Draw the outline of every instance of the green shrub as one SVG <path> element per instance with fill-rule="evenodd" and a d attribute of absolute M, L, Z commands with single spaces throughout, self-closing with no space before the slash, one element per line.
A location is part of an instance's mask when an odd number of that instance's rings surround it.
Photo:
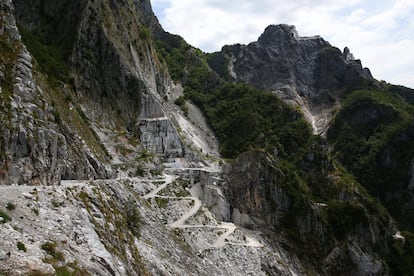
<path fill-rule="evenodd" d="M 72 269 L 66 266 L 60 266 L 55 269 L 55 275 L 58 276 L 73 276 L 75 275 L 72 270 Z"/>
<path fill-rule="evenodd" d="M 188 117 L 189 108 L 188 107 L 186 104 L 184 96 L 181 96 L 179 97 L 173 102 L 181 108 L 185 116 Z"/>
<path fill-rule="evenodd" d="M 57 125 L 61 125 L 62 123 L 62 119 L 60 114 L 58 110 L 54 108 L 52 111 L 52 113 L 54 117 L 55 122 Z"/>
<path fill-rule="evenodd" d="M 334 232 L 335 236 L 339 239 L 343 239 L 357 226 L 362 223 L 366 226 L 368 225 L 368 218 L 366 214 L 363 206 L 352 202 L 332 200 L 328 204 L 328 220 Z"/>
<path fill-rule="evenodd" d="M 79 267 L 78 263 L 75 261 L 64 265 L 55 267 L 55 276 L 86 276 L 91 275 L 87 270 L 81 267 Z"/>
<path fill-rule="evenodd" d="M 136 169 L 136 173 L 138 177 L 139 176 L 143 177 L 145 175 L 145 171 L 146 171 L 143 165 L 142 164 L 138 164 Z"/>
<path fill-rule="evenodd" d="M 8 202 L 6 206 L 6 209 L 9 211 L 13 211 L 14 209 L 15 211 L 16 205 L 10 202 Z"/>
<path fill-rule="evenodd" d="M 20 241 L 18 241 L 17 244 L 18 251 L 19 250 L 26 252 L 27 250 L 26 246 Z"/>
<path fill-rule="evenodd" d="M 1 223 L 5 223 L 9 221 L 11 221 L 11 217 L 7 215 L 4 211 L 0 210 L 0 218 L 2 218 Z"/>
<path fill-rule="evenodd" d="M 142 26 L 139 31 L 139 35 L 140 39 L 145 40 L 147 40 L 151 38 L 151 32 L 148 27 Z"/>
<path fill-rule="evenodd" d="M 32 208 L 32 212 L 36 215 L 38 216 L 39 214 L 39 209 L 35 208 Z"/>
<path fill-rule="evenodd" d="M 135 236 L 138 237 L 140 236 L 140 232 L 141 228 L 142 220 L 141 216 L 135 201 L 131 200 L 127 202 L 126 207 L 127 223 L 128 227 Z"/>
<path fill-rule="evenodd" d="M 173 102 L 177 105 L 180 106 L 185 105 L 185 100 L 184 96 L 180 96 Z"/>
<path fill-rule="evenodd" d="M 182 107 L 181 105 L 181 108 L 183 112 L 185 117 L 188 117 L 189 111 L 189 109 L 187 105 L 183 105 Z"/>
<path fill-rule="evenodd" d="M 52 206 L 55 208 L 59 208 L 58 207 L 62 206 L 63 202 L 60 202 L 54 199 L 52 199 L 51 204 L 52 202 Z"/>
<path fill-rule="evenodd" d="M 168 203 L 168 199 L 157 197 L 156 196 L 155 200 L 158 206 L 161 208 L 165 209 Z"/>
<path fill-rule="evenodd" d="M 55 260 L 60 261 L 65 261 L 64 254 L 56 249 L 56 245 L 57 246 L 55 242 L 46 242 L 41 245 L 41 249 L 45 251 L 48 254 L 52 256 Z"/>
<path fill-rule="evenodd" d="M 155 157 L 155 153 L 147 150 L 145 149 L 143 149 L 140 153 L 139 158 L 138 156 L 137 161 L 152 161 Z"/>

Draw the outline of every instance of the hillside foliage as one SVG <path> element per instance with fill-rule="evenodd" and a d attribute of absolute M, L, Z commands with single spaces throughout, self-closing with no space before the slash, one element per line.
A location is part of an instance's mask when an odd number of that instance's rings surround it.
<path fill-rule="evenodd" d="M 414 224 L 408 213 L 404 213 L 399 207 L 404 198 L 389 200 L 390 195 L 397 193 L 405 194 L 405 190 L 408 184 L 409 177 L 407 173 L 410 169 L 412 156 L 414 156 L 414 107 L 399 95 L 385 90 L 359 90 L 352 93 L 346 98 L 340 111 L 335 118 L 328 132 L 328 139 L 334 146 L 334 152 L 340 161 L 372 195 L 381 199 L 392 213 L 402 224 L 411 228 Z"/>
<path fill-rule="evenodd" d="M 331 124 L 327 134 L 327 139 L 312 135 L 310 127 L 300 112 L 288 106 L 272 93 L 255 88 L 246 84 L 229 82 L 221 78 L 207 65 L 207 61 L 224 63 L 211 54 L 204 54 L 186 44 L 184 40 L 177 36 L 167 36 L 156 43 L 159 56 L 167 65 L 173 79 L 181 83 L 184 88 L 185 100 L 190 100 L 200 107 L 220 142 L 220 151 L 223 156 L 229 158 L 235 158 L 240 154 L 251 149 L 262 150 L 277 158 L 279 172 L 279 180 L 291 203 L 289 212 L 282 218 L 283 227 L 296 253 L 307 259 L 311 253 L 315 257 L 308 259 L 311 263 L 319 257 L 323 257 L 311 233 L 304 233 L 300 231 L 301 220 L 305 219 L 313 202 L 325 202 L 328 207 L 320 213 L 320 223 L 330 230 L 335 240 L 344 242 L 351 234 L 362 235 L 361 229 L 369 228 L 373 223 L 386 230 L 391 218 L 379 199 L 384 199 L 387 194 L 404 186 L 411 160 L 414 155 L 414 126 L 412 118 L 414 110 L 409 102 L 413 98 L 406 89 L 391 85 L 388 90 L 371 85 L 360 86 L 356 92 L 354 86 L 344 87 L 342 106 Z M 405 275 L 406 270 L 397 268 L 399 260 L 389 260 L 390 269 L 401 272 Z M 407 252 L 405 247 L 395 244 L 392 249 L 401 256 Z M 410 253 L 399 262 L 410 262 Z M 221 76 L 225 76 L 227 72 L 218 72 Z M 406 231 L 408 238 L 413 235 Z"/>

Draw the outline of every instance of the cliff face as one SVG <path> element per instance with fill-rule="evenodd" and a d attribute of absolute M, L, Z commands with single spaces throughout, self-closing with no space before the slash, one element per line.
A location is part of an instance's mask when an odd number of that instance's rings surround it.
<path fill-rule="evenodd" d="M 332 110 L 339 100 L 341 92 L 345 89 L 374 81 L 368 69 L 362 67 L 359 60 L 354 60 L 347 47 L 342 53 L 319 36 L 311 37 L 300 37 L 294 26 L 286 25 L 270 25 L 259 38 L 257 42 L 253 42 L 247 45 L 240 45 L 226 46 L 210 60 L 210 66 L 224 77 L 237 82 L 244 82 L 265 90 L 274 92 L 282 99 L 291 104 L 301 108 L 305 116 L 312 125 L 316 134 L 325 132 L 330 119 Z"/>
<path fill-rule="evenodd" d="M 162 99 L 172 89 L 172 83 L 157 58 L 151 43 L 151 33 L 143 22 L 149 3 L 126 1 L 117 3 L 84 1 L 57 2 L 53 1 L 19 1 L 7 2 L 2 3 L 2 60 L 4 71 L 2 76 L 3 106 L 2 154 L 1 159 L 3 181 L 10 184 L 15 183 L 52 184 L 64 179 L 107 178 L 113 176 L 108 153 L 96 135 L 107 129 L 129 132 L 130 136 L 143 141 L 143 147 L 162 155 L 178 157 L 183 155 L 183 147 L 176 130 L 161 105 Z"/>
<path fill-rule="evenodd" d="M 50 185 L 56 183 L 62 178 L 84 178 L 101 177 L 105 178 L 111 175 L 110 170 L 103 165 L 109 159 L 99 150 L 93 151 L 91 145 L 87 146 L 83 140 L 77 135 L 81 129 L 74 129 L 74 125 L 62 119 L 63 115 L 55 104 L 59 99 L 54 98 L 51 87 L 37 71 L 30 53 L 22 42 L 13 14 L 14 10 L 11 1 L 4 1 L 2 5 L 1 14 L 2 28 L 1 33 L 2 39 L 1 58 L 2 77 L 1 75 L 2 93 L 1 156 L 2 182 L 8 184 L 19 184 Z M 67 90 L 64 85 L 62 91 Z M 79 119 L 74 116 L 74 120 Z"/>
<path fill-rule="evenodd" d="M 413 113 L 412 108 L 413 89 L 378 82 L 372 77 L 368 69 L 362 68 L 360 60 L 355 60 L 347 47 L 342 53 L 320 37 L 300 37 L 293 26 L 279 25 L 268 27 L 256 42 L 245 45 L 224 46 L 221 52 L 208 55 L 209 64 L 219 75 L 231 81 L 246 83 L 274 93 L 286 102 L 300 107 L 304 116 L 312 126 L 315 134 L 327 135 L 332 152 L 330 154 L 332 160 L 339 161 L 372 196 L 379 198 L 400 226 L 411 231 L 413 224 L 410 214 L 413 209 L 412 174 L 413 146 L 411 142 Z M 262 205 L 262 196 L 255 196 L 255 201 L 243 198 L 236 202 L 237 210 L 245 201 L 252 204 L 244 208 L 259 215 L 264 212 L 269 215 L 268 223 L 278 217 L 280 210 L 269 212 L 267 205 Z M 260 189 L 267 189 L 268 183 L 256 180 L 251 183 L 260 183 Z M 305 183 L 312 189 L 312 179 L 304 178 Z M 328 200 L 343 200 L 343 197 L 335 196 Z M 331 187 L 325 187 L 317 192 L 324 193 Z M 242 180 L 238 179 L 232 182 L 236 187 Z M 329 178 L 318 181 L 330 183 Z M 251 195 L 250 187 L 245 186 L 240 190 L 248 189 Z M 256 210 L 255 203 L 263 207 Z M 285 198 L 292 199 L 292 195 L 286 196 L 282 193 Z M 329 245 L 329 240 L 322 239 Z M 335 175 L 339 172 L 328 172 Z"/>
<path fill-rule="evenodd" d="M 375 206 L 364 192 L 362 187 L 355 186 L 350 191 L 347 186 L 337 187 L 338 183 L 345 181 L 343 176 L 338 173 L 323 185 L 334 187 L 330 199 L 319 202 L 312 200 L 313 186 L 294 181 L 294 176 L 289 170 L 280 165 L 282 161 L 263 152 L 257 151 L 250 151 L 240 155 L 228 169 L 226 174 L 226 179 L 229 183 L 229 195 L 233 221 L 246 227 L 262 231 L 271 243 L 280 243 L 297 253 L 305 263 L 311 263 L 314 269 L 313 273 L 321 273 L 329 275 L 336 273 L 343 275 L 382 275 L 388 273 L 388 267 L 382 262 L 381 255 L 387 252 L 387 238 L 396 232 L 394 226 L 390 224 L 385 211 Z"/>
<path fill-rule="evenodd" d="M 65 50 L 69 51 L 68 60 L 75 88 L 73 97 L 79 97 L 85 106 L 84 111 L 90 120 L 101 123 L 106 126 L 113 127 L 120 125 L 139 136 L 141 129 L 139 119 L 160 118 L 166 117 L 159 102 L 168 91 L 171 84 L 168 75 L 159 63 L 151 43 L 151 34 L 145 22 L 151 19 L 156 22 L 155 16 L 148 10 L 150 6 L 149 1 L 122 1 L 114 2 L 100 1 L 96 2 L 84 1 L 57 4 L 41 1 L 42 5 L 33 5 L 39 9 L 35 11 L 28 11 L 24 4 L 16 0 L 16 5 L 21 7 L 17 13 L 23 27 L 28 26 L 31 32 L 38 33 L 45 39 L 54 38 L 53 42 Z M 175 132 L 175 141 L 165 141 L 163 146 L 167 149 L 171 144 L 178 148 L 182 147 Z M 67 29 L 64 38 L 72 41 L 66 42 L 60 42 L 59 37 L 62 33 L 60 29 Z M 50 23 L 55 21 L 63 27 L 50 29 Z M 72 6 L 73 16 L 67 12 L 68 6 Z M 62 16 L 69 19 L 60 20 Z M 26 15 L 33 14 L 32 18 Z"/>
<path fill-rule="evenodd" d="M 375 91 L 365 90 L 355 91 L 348 96 L 342 108 L 338 113 L 328 131 L 328 139 L 335 142 L 334 150 L 342 162 L 366 188 L 371 194 L 381 199 L 395 219 L 406 228 L 412 230 L 414 223 L 409 214 L 413 209 L 412 172 L 412 162 L 414 154 L 414 147 L 412 141 L 414 132 L 412 105 L 391 86 L 387 91 Z M 407 87 L 406 92 L 410 91 Z"/>
<path fill-rule="evenodd" d="M 96 1 L 6 0 L 0 2 L 0 225 L 0 236 L 5 237 L 0 246 L 0 273 L 16 275 L 61 273 L 111 275 L 295 275 L 303 274 L 380 275 L 393 273 L 399 258 L 412 243 L 396 233 L 397 228 L 385 209 L 367 193 L 341 165 L 349 143 L 334 136 L 346 133 L 358 134 L 359 126 L 374 125 L 373 137 L 383 137 L 375 131 L 395 120 L 405 126 L 410 119 L 411 108 L 380 102 L 347 115 L 347 89 L 376 82 L 346 48 L 342 53 L 320 37 L 302 38 L 291 25 L 269 26 L 256 43 L 223 47 L 223 52 L 207 55 L 185 43 L 182 38 L 164 32 L 153 13 L 149 0 L 100 0 Z M 397 155 L 393 144 L 412 141 L 411 125 L 404 131 L 395 133 L 377 157 L 369 155 L 385 167 L 392 168 L 403 160 L 412 160 L 410 153 Z M 317 133 L 324 133 L 337 102 L 344 104 L 328 135 L 328 140 L 311 134 L 310 128 L 299 112 L 280 101 L 275 94 L 289 103 L 299 106 Z M 410 91 L 398 89 L 393 92 L 409 103 L 412 99 Z M 407 187 L 412 190 L 412 163 L 403 168 L 410 170 Z M 233 163 L 220 158 L 219 150 L 234 157 Z M 353 155 L 366 161 L 357 147 Z"/>

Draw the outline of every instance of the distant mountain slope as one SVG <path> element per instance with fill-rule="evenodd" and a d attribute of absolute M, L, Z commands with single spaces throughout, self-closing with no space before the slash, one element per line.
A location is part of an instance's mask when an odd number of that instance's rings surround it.
<path fill-rule="evenodd" d="M 329 140 L 341 161 L 374 196 L 379 197 L 386 202 L 400 222 L 412 229 L 413 196 L 410 184 L 412 180 L 412 162 L 414 154 L 410 136 L 413 117 L 412 109 L 414 90 L 399 86 L 381 83 L 373 78 L 367 68 L 362 68 L 360 60 L 355 60 L 347 47 L 342 53 L 320 37 L 300 37 L 293 25 L 272 25 L 267 28 L 257 41 L 246 45 L 224 46 L 221 52 L 207 54 L 209 65 L 222 77 L 231 81 L 246 83 L 274 93 L 286 102 L 300 107 L 305 116 L 312 124 L 317 133 L 328 133 Z"/>
<path fill-rule="evenodd" d="M 410 266 L 400 267 L 395 265 L 391 258 L 387 261 L 390 266 L 382 266 L 375 252 L 389 256 L 396 253 L 389 249 L 394 246 L 391 235 L 395 226 L 386 211 L 343 167 L 335 154 L 330 150 L 331 146 L 324 138 L 312 135 L 310 125 L 306 124 L 301 113 L 274 97 L 279 95 L 285 101 L 289 94 L 306 114 L 311 105 L 315 116 L 324 116 L 323 132 L 327 130 L 330 121 L 348 94 L 358 87 L 380 87 L 379 83 L 373 79 L 368 70 L 362 68 L 359 61 L 354 61 L 347 49 L 343 54 L 319 37 L 306 39 L 300 39 L 289 25 L 270 26 L 257 42 L 244 46 L 225 46 L 222 52 L 204 55 L 189 45 L 180 37 L 165 33 L 157 37 L 157 50 L 176 81 L 183 84 L 185 97 L 200 106 L 219 139 L 222 155 L 229 157 L 236 157 L 227 174 L 229 194 L 234 221 L 245 226 L 262 229 L 273 242 L 280 241 L 276 228 L 296 255 L 306 264 L 319 273 L 327 274 L 338 273 L 357 275 L 371 274 L 380 275 L 409 270 Z M 246 79 L 239 79 L 234 84 L 237 72 Z M 406 248 L 394 256 L 407 253 Z M 285 90 L 272 90 L 276 87 L 285 87 Z M 237 62 L 231 59 L 233 55 L 239 57 Z M 268 91 L 253 88 L 249 85 L 263 88 Z M 360 252 L 371 252 L 363 256 Z M 368 228 L 377 230 L 365 232 Z"/>
<path fill-rule="evenodd" d="M 414 210 L 413 175 L 414 145 L 413 141 L 414 135 L 414 127 L 413 123 L 414 113 L 414 107 L 397 94 L 393 92 L 392 87 L 388 90 L 357 90 L 348 95 L 328 132 L 328 138 L 334 146 L 334 151 L 345 166 L 368 190 L 372 195 L 381 199 L 389 209 L 392 215 L 405 227 L 414 231 L 414 220 L 412 215 Z"/>
<path fill-rule="evenodd" d="M 253 42 L 247 45 L 240 45 L 224 46 L 221 52 L 214 53 L 209 55 L 209 65 L 224 78 L 232 81 L 248 83 L 254 86 L 274 93 L 288 103 L 299 107 L 312 125 L 316 134 L 325 132 L 333 111 L 344 91 L 363 85 L 373 84 L 374 80 L 368 68 L 362 68 L 360 61 L 354 59 L 348 48 L 341 52 L 319 36 L 311 37 L 300 37 L 294 26 L 286 25 L 270 25 L 259 38 L 257 42 Z"/>
<path fill-rule="evenodd" d="M 412 141 L 414 114 L 413 103 L 414 89 L 379 82 L 372 77 L 368 69 L 362 68 L 360 60 L 355 60 L 347 47 L 342 53 L 320 37 L 300 38 L 294 27 L 286 25 L 268 26 L 257 42 L 246 45 L 224 46 L 221 52 L 207 54 L 209 64 L 218 74 L 227 80 L 250 84 L 276 94 L 286 102 L 300 107 L 302 111 L 317 133 L 327 134 L 328 141 L 333 150 L 329 154 L 333 160 L 338 160 L 368 191 L 371 195 L 380 199 L 404 229 L 414 230 L 413 209 L 414 211 L 413 174 L 414 146 Z"/>

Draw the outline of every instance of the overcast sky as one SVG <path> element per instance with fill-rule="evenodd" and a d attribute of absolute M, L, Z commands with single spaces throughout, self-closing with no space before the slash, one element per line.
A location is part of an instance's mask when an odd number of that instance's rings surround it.
<path fill-rule="evenodd" d="M 414 0 L 241 0 L 151 0 L 153 8 L 164 29 L 172 33 L 181 35 L 188 43 L 206 52 L 219 51 L 224 44 L 245 43 L 256 41 L 267 25 L 285 23 L 295 25 L 300 36 L 320 35 L 341 50 L 347 45 L 356 58 L 361 59 L 364 67 L 369 67 L 375 78 L 389 82 L 414 88 Z"/>

